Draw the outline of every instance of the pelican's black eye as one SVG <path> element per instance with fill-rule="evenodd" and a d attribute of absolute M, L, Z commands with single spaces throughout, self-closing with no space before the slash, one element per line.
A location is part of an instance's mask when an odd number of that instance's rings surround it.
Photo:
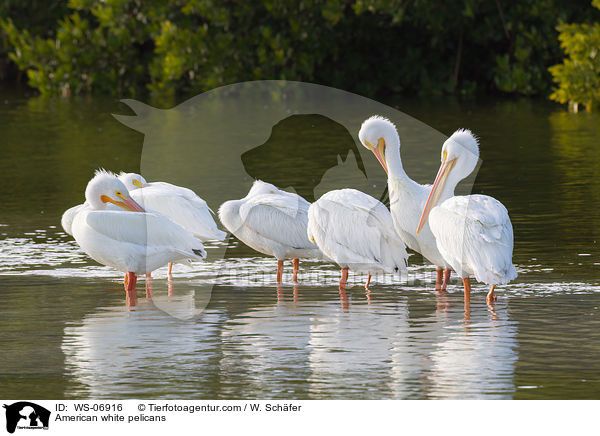
<path fill-rule="evenodd" d="M 121 196 L 122 195 L 120 191 L 116 191 L 116 195 L 119 196 Z"/>

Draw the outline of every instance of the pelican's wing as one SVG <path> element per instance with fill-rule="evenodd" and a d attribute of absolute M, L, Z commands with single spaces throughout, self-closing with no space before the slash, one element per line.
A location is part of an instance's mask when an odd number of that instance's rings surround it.
<path fill-rule="evenodd" d="M 134 199 L 144 207 L 154 210 L 166 216 L 189 231 L 202 240 L 216 239 L 221 240 L 225 239 L 226 233 L 219 230 L 211 214 L 212 212 L 204 200 L 199 197 L 190 190 L 165 183 L 159 182 L 155 182 L 146 187 L 139 189 L 133 190 L 129 193 Z"/>
<path fill-rule="evenodd" d="M 64 212 L 61 218 L 61 224 L 66 233 L 72 236 L 72 224 L 74 219 L 77 214 L 82 208 L 86 206 L 86 203 L 83 203 L 70 208 Z"/>
<path fill-rule="evenodd" d="M 208 206 L 205 200 L 200 197 L 191 189 L 175 185 L 165 182 L 153 182 L 148 184 L 147 184 L 146 188 L 150 188 L 160 190 L 166 190 L 185 198 L 199 207 L 206 207 L 214 216 L 214 211 Z"/>
<path fill-rule="evenodd" d="M 483 195 L 454 196 L 437 207 L 438 211 L 432 213 L 430 221 L 439 249 L 444 255 L 444 251 L 457 262 L 471 266 L 478 281 L 496 284 L 507 283 L 518 275 L 512 263 L 513 241 L 513 228 L 507 210 L 500 202 L 491 197 Z"/>
<path fill-rule="evenodd" d="M 295 207 L 297 203 L 298 207 L 307 211 L 311 204 L 311 203 L 298 194 L 281 190 L 278 190 L 277 194 L 287 199 L 288 202 Z"/>
<path fill-rule="evenodd" d="M 150 249 L 168 249 L 190 258 L 202 258 L 206 255 L 202 243 L 189 232 L 179 225 L 164 216 L 152 213 L 125 212 L 115 211 L 91 211 L 87 214 L 86 222 L 93 230 L 107 237 L 120 242 L 132 244 Z"/>
<path fill-rule="evenodd" d="M 306 233 L 308 218 L 308 202 L 297 195 L 287 193 L 291 195 L 268 194 L 258 195 L 248 198 L 240 208 L 240 217 L 245 226 L 266 238 L 282 245 L 297 248 L 318 248 L 309 241 Z"/>
<path fill-rule="evenodd" d="M 348 189 L 328 192 L 310 207 L 309 237 L 320 241 L 319 246 L 325 254 L 342 264 L 383 264 L 390 272 L 396 267 L 405 267 L 407 256 L 405 245 L 394 230 L 391 214 L 383 204 L 374 198 L 359 191 Z"/>

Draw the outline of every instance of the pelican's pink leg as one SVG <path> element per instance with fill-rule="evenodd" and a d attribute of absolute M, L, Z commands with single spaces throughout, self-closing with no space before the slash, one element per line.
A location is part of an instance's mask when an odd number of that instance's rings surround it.
<path fill-rule="evenodd" d="M 138 302 L 137 295 L 135 289 L 133 290 L 126 290 L 126 306 L 129 307 L 133 307 L 137 305 L 137 300 Z"/>
<path fill-rule="evenodd" d="M 464 278 L 463 277 L 464 293 L 464 297 L 465 301 L 470 301 L 470 295 L 471 289 L 470 278 L 468 277 Z"/>
<path fill-rule="evenodd" d="M 345 288 L 340 287 L 339 293 L 340 295 L 340 300 L 341 306 L 343 310 L 348 310 L 349 308 L 349 302 L 347 294 Z"/>
<path fill-rule="evenodd" d="M 487 296 L 486 301 L 489 303 L 497 301 L 497 297 L 494 294 L 495 286 L 497 285 L 492 285 L 490 290 Z"/>
<path fill-rule="evenodd" d="M 293 265 L 293 282 L 297 282 L 297 276 L 299 268 L 299 260 L 298 258 L 294 258 L 292 261 Z"/>
<path fill-rule="evenodd" d="M 125 279 L 125 289 L 126 291 L 130 291 L 135 290 L 136 286 L 137 277 L 135 273 L 133 272 L 128 272 Z"/>
<path fill-rule="evenodd" d="M 276 281 L 277 283 L 281 283 L 282 282 L 283 268 L 283 260 L 278 260 L 277 263 L 277 272 Z"/>
<path fill-rule="evenodd" d="M 170 262 L 168 264 L 168 275 L 170 279 L 172 275 L 172 268 L 173 264 L 174 263 Z"/>
<path fill-rule="evenodd" d="M 346 292 L 346 284 L 348 277 L 348 272 L 349 268 L 347 267 L 342 267 L 341 270 L 341 277 L 339 286 L 339 290 L 342 309 L 346 310 L 349 308 L 349 304 L 348 299 Z"/>
<path fill-rule="evenodd" d="M 174 296 L 174 290 L 173 281 L 170 279 L 168 279 L 167 282 L 168 294 L 166 294 L 170 297 Z"/>
<path fill-rule="evenodd" d="M 438 291 L 442 289 L 441 286 L 442 286 L 443 276 L 443 271 L 441 268 L 437 268 L 436 271 L 436 281 L 435 290 Z"/>
<path fill-rule="evenodd" d="M 465 321 L 470 319 L 470 293 L 471 289 L 470 278 L 466 277 L 467 278 L 463 278 L 464 292 L 464 309 L 465 313 L 464 317 Z"/>
<path fill-rule="evenodd" d="M 441 290 L 444 291 L 446 290 L 451 274 L 451 269 L 449 268 L 445 268 L 443 271 L 443 280 L 441 286 Z"/>
<path fill-rule="evenodd" d="M 151 273 L 147 273 L 146 276 L 146 281 L 145 285 L 146 291 L 146 298 L 152 298 L 153 294 L 152 289 L 152 280 Z"/>
<path fill-rule="evenodd" d="M 349 269 L 348 267 L 343 267 L 342 269 L 341 267 L 341 272 L 340 289 L 345 289 L 348 277 L 348 273 Z"/>
<path fill-rule="evenodd" d="M 368 274 L 367 280 L 365 286 L 366 293 L 366 297 L 369 305 L 370 303 L 371 305 L 371 291 L 369 287 L 371 278 L 371 274 Z"/>

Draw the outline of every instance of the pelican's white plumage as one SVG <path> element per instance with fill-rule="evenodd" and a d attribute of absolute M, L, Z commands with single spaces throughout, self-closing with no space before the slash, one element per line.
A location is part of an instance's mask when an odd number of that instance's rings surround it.
<path fill-rule="evenodd" d="M 203 259 L 206 255 L 202 243 L 189 232 L 166 217 L 158 214 L 144 212 L 130 197 L 125 186 L 114 174 L 99 170 L 86 188 L 86 203 L 74 216 L 71 228 L 75 240 L 86 254 L 98 262 L 129 274 L 146 274 L 170 262 L 181 262 L 193 259 Z M 123 208 L 136 211 L 107 210 L 107 203 L 111 203 Z"/>
<path fill-rule="evenodd" d="M 241 199 L 227 201 L 220 206 L 218 214 L 223 225 L 240 240 L 247 245 L 257 251 L 278 258 L 278 281 L 280 278 L 280 262 L 285 259 L 314 258 L 321 258 L 322 254 L 318 247 L 307 239 L 308 209 L 311 204 L 297 194 L 280 190 L 273 185 L 258 180 L 254 183 L 247 196 Z M 297 265 L 295 260 L 295 271 L 297 271 Z"/>
<path fill-rule="evenodd" d="M 201 260 L 206 254 L 200 242 L 187 231 L 164 216 L 152 213 L 132 213 L 116 211 L 92 210 L 84 210 L 77 214 L 73 224 L 73 235 L 80 246 L 88 255 L 98 262 L 124 272 L 133 272 L 137 274 L 145 274 L 165 265 L 170 262 L 181 262 L 192 259 Z"/>
<path fill-rule="evenodd" d="M 475 169 L 479 156 L 478 139 L 468 130 L 460 129 L 444 142 L 441 155 L 441 165 L 422 213 L 417 232 L 429 221 L 438 248 L 446 260 L 463 280 L 465 291 L 465 300 L 469 300 L 470 290 L 469 276 L 473 275 L 479 281 L 492 285 L 487 301 L 493 299 L 494 285 L 507 283 L 517 277 L 517 271 L 512 263 L 513 241 L 512 225 L 506 208 L 494 198 L 483 195 L 453 196 L 457 184 Z"/>
<path fill-rule="evenodd" d="M 73 222 L 77 214 L 81 211 L 91 209 L 87 201 L 83 203 L 70 208 L 64 212 L 61 218 L 61 225 L 67 234 L 73 237 L 72 228 Z M 114 204 L 108 203 L 105 206 L 105 210 L 121 211 L 124 210 Z"/>
<path fill-rule="evenodd" d="M 502 203 L 491 197 L 483 195 L 454 196 L 431 210 L 429 220 L 432 231 L 436 238 L 438 248 L 444 257 L 460 277 L 474 276 L 478 281 L 492 285 L 497 284 L 505 284 L 517 277 L 517 271 L 512 263 L 513 241 L 513 231 L 508 212 Z"/>
<path fill-rule="evenodd" d="M 72 207 L 65 211 L 61 218 L 61 224 L 66 233 L 72 236 L 73 235 L 72 230 L 72 224 L 77 213 L 88 205 L 84 203 Z"/>
<path fill-rule="evenodd" d="M 418 235 L 416 229 L 424 206 L 431 189 L 431 185 L 421 185 L 410 178 L 406 173 L 403 167 L 400 154 L 400 139 L 394 124 L 387 119 L 379 116 L 372 116 L 363 122 L 358 136 L 361 144 L 373 152 L 388 174 L 388 186 L 390 201 L 390 209 L 396 231 L 409 248 L 423 255 L 428 261 L 437 266 L 438 270 L 438 282 L 440 281 L 441 271 L 449 266 L 437 247 L 435 238 L 427 223 Z M 437 282 L 436 287 L 442 284 Z M 441 289 L 445 288 L 445 282 Z"/>
<path fill-rule="evenodd" d="M 407 254 L 404 243 L 395 231 L 391 215 L 385 205 L 369 195 L 353 189 L 342 189 L 328 192 L 310 206 L 308 214 L 308 237 L 314 240 L 323 253 L 343 268 L 347 268 L 359 272 L 373 273 L 382 272 L 393 273 L 406 271 Z"/>
<path fill-rule="evenodd" d="M 214 214 L 205 201 L 193 191 L 187 188 L 174 185 L 164 182 L 154 182 L 148 183 L 141 175 L 134 173 L 121 173 L 118 178 L 124 183 L 133 199 L 145 208 L 155 211 L 169 218 L 189 231 L 202 241 L 213 240 L 222 240 L 226 237 L 226 233 L 218 229 L 212 215 Z"/>
<path fill-rule="evenodd" d="M 306 232 L 308 220 L 308 209 L 311 204 L 297 194 L 280 190 L 273 185 L 258 180 L 254 183 L 247 196 L 239 200 L 231 200 L 222 204 L 219 210 L 219 217 L 224 226 L 239 239 L 247 245 L 259 252 L 273 256 L 280 260 L 292 258 L 321 258 L 321 253 L 317 246 L 308 240 Z"/>

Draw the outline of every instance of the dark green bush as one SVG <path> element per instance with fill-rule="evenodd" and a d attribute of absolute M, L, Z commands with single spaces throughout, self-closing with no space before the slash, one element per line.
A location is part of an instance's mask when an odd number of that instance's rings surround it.
<path fill-rule="evenodd" d="M 58 24 L 58 20 L 68 12 L 67 0 L 0 0 L 0 20 L 10 16 L 17 28 L 30 31 L 37 35 L 44 37 L 52 37 Z M 7 34 L 0 29 L 0 80 L 5 80 L 9 79 L 14 80 L 17 70 L 9 60 L 9 52 L 15 47 L 9 43 Z"/>
<path fill-rule="evenodd" d="M 583 104 L 587 111 L 591 111 L 592 106 L 600 102 L 600 23 L 586 24 L 571 24 L 561 23 L 557 28 L 560 33 L 559 38 L 562 48 L 567 56 L 561 64 L 555 65 L 550 68 L 554 80 L 558 86 L 550 96 L 552 100 L 568 104 L 571 111 L 577 112 L 579 104 Z M 594 0 L 591 4 L 600 9 L 600 0 Z"/>
<path fill-rule="evenodd" d="M 559 20 L 590 19 L 592 9 L 587 0 L 579 2 L 563 0 L 459 0 L 454 2 L 391 0 L 256 0 L 248 2 L 205 0 L 69 0 L 68 9 L 57 21 L 56 31 L 49 34 L 29 28 L 11 14 L 0 20 L 0 24 L 12 48 L 11 58 L 20 69 L 27 72 L 30 85 L 45 94 L 96 92 L 130 96 L 149 90 L 156 95 L 172 97 L 176 92 L 189 94 L 244 80 L 269 79 L 303 80 L 330 85 L 372 96 L 386 92 L 422 94 L 467 93 L 496 91 L 523 95 L 548 94 L 551 82 L 548 67 L 562 60 L 555 27 Z"/>

